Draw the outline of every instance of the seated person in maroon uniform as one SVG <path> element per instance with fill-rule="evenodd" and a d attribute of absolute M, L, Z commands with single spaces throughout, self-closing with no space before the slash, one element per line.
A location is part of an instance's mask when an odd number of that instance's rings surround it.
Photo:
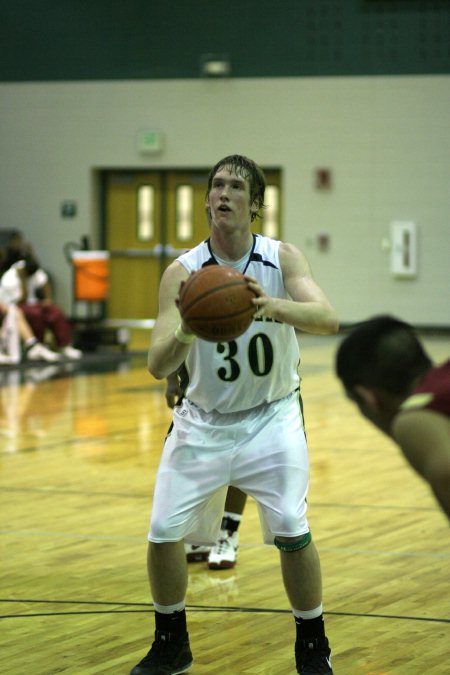
<path fill-rule="evenodd" d="M 44 341 L 45 333 L 47 329 L 53 334 L 56 346 L 62 357 L 69 359 L 78 359 L 82 357 L 82 352 L 72 346 L 72 327 L 60 306 L 54 303 L 48 274 L 41 268 L 30 246 L 24 244 L 22 248 L 10 246 L 6 251 L 5 259 L 2 264 L 5 271 L 1 277 L 0 286 L 3 297 L 6 302 L 19 305 L 32 329 L 35 336 L 40 342 Z"/>

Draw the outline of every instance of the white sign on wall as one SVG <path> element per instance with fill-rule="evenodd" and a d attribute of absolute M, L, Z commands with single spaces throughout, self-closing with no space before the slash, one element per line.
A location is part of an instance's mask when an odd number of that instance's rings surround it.
<path fill-rule="evenodd" d="M 415 223 L 406 221 L 393 221 L 391 224 L 391 258 L 390 262 L 392 275 L 396 277 L 413 278 L 417 276 L 417 229 Z"/>

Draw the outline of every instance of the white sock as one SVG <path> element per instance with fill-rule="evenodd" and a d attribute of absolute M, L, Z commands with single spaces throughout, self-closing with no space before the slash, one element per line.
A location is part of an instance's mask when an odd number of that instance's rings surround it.
<path fill-rule="evenodd" d="M 292 611 L 295 617 L 307 620 L 313 619 L 319 617 L 323 612 L 323 607 L 322 602 L 318 607 L 311 610 L 297 610 L 293 608 Z"/>
<path fill-rule="evenodd" d="M 237 522 L 240 522 L 242 518 L 242 514 L 238 514 L 230 512 L 224 511 L 223 516 L 223 517 L 227 517 Z"/>
<path fill-rule="evenodd" d="M 185 609 L 185 602 L 184 600 L 180 602 L 173 605 L 165 606 L 166 605 L 161 605 L 153 601 L 154 610 L 162 614 L 170 614 L 181 611 Z"/>

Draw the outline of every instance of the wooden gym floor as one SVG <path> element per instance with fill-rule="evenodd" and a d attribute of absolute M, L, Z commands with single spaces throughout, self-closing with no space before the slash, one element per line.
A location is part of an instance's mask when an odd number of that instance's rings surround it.
<path fill-rule="evenodd" d="M 1 578 L 0 671 L 10 675 L 67 673 L 71 675 L 126 674 L 148 649 L 154 625 L 145 569 L 146 535 L 155 472 L 170 413 L 165 404 L 162 386 L 145 371 L 145 358 L 128 356 L 102 366 L 102 372 L 80 366 L 49 373 L 33 368 L 35 374 L 0 372 L 0 407 Z M 303 394 L 312 470 L 308 518 L 322 561 L 326 626 L 332 648 L 335 675 L 442 675 L 450 673 L 450 529 L 424 483 L 409 469 L 396 447 L 360 417 L 353 405 L 346 401 L 331 369 L 338 337 L 303 336 Z M 286 675 L 295 673 L 293 654 L 294 624 L 282 586 L 276 549 L 262 545 L 255 503 L 248 501 L 240 530 L 241 545 L 236 569 L 210 572 L 202 562 L 189 566 L 188 617 L 194 660 L 191 675 Z M 436 362 L 449 357 L 448 338 L 423 338 Z"/>

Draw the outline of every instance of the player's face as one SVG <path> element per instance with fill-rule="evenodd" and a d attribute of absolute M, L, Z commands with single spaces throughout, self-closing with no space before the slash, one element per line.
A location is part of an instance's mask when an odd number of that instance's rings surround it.
<path fill-rule="evenodd" d="M 389 431 L 391 416 L 384 414 L 382 410 L 380 410 L 380 401 L 376 400 L 376 401 L 359 395 L 353 391 L 351 392 L 347 391 L 347 397 L 356 404 L 361 414 L 379 429 L 385 433 L 389 433 Z"/>
<path fill-rule="evenodd" d="M 250 188 L 248 179 L 237 173 L 229 167 L 222 167 L 215 175 L 212 181 L 207 204 L 211 214 L 211 219 L 214 224 L 218 226 L 249 225 L 251 220 Z"/>

